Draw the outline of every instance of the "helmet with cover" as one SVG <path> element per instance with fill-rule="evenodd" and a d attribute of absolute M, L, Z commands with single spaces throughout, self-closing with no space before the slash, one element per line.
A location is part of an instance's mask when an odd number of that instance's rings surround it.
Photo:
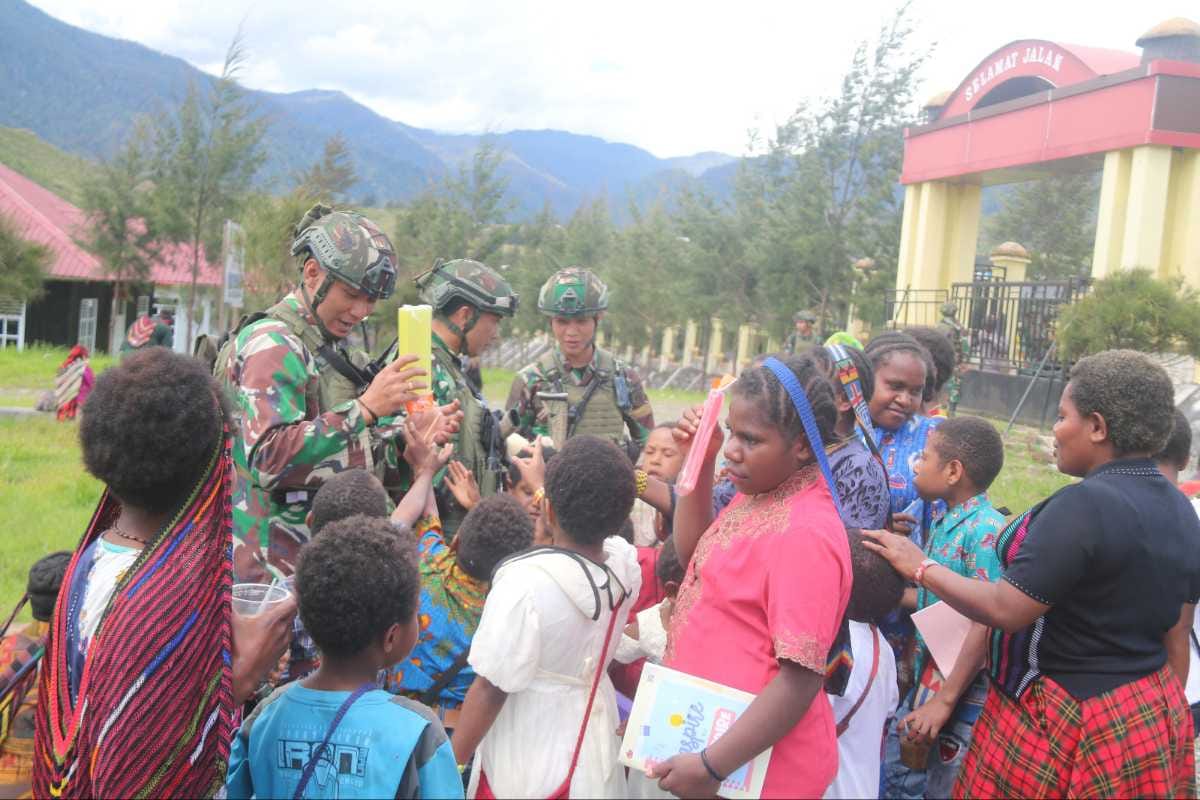
<path fill-rule="evenodd" d="M 330 206 L 318 204 L 310 209 L 295 228 L 295 238 L 291 247 L 292 255 L 304 258 L 308 253 L 328 274 L 312 303 L 314 309 L 324 298 L 335 278 L 376 300 L 385 299 L 393 294 L 396 278 L 395 251 L 387 236 L 371 220 L 355 212 L 333 210 Z"/>
<path fill-rule="evenodd" d="M 455 301 L 461 301 L 483 312 L 489 312 L 505 317 L 513 317 L 518 307 L 519 297 L 508 282 L 495 270 L 478 261 L 467 259 L 456 260 L 436 263 L 433 268 L 417 277 L 414 282 L 419 290 L 421 298 L 432 306 L 435 312 L 440 314 Z"/>
<path fill-rule="evenodd" d="M 587 269 L 575 266 L 560 270 L 550 277 L 541 288 L 538 300 L 538 309 L 544 315 L 554 317 L 576 317 L 597 315 L 608 309 L 608 288 L 594 273 Z"/>
<path fill-rule="evenodd" d="M 794 322 L 807 322 L 811 324 L 815 324 L 817 318 L 814 312 L 806 309 L 807 310 L 802 310 L 795 313 L 793 318 Z"/>
<path fill-rule="evenodd" d="M 953 318 L 957 315 L 957 305 L 952 301 L 946 301 L 941 304 L 940 311 L 943 316 Z"/>

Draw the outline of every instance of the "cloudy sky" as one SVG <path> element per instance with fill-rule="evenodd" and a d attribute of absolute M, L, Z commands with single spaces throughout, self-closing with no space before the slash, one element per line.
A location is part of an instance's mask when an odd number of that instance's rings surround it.
<path fill-rule="evenodd" d="M 855 0 L 822 4 L 749 0 L 716 4 L 655 0 L 594 2 L 515 0 L 499 3 L 464 0 L 363 0 L 338 4 L 309 0 L 34 0 L 36 6 L 65 21 L 100 33 L 133 40 L 215 72 L 239 23 L 243 26 L 251 61 L 243 80 L 252 87 L 278 92 L 317 88 L 341 90 L 385 116 L 416 126 L 452 132 L 502 131 L 519 128 L 557 128 L 635 144 L 665 158 L 709 149 L 742 154 L 750 128 L 769 132 L 805 98 L 834 92 L 858 40 L 870 38 L 895 8 L 897 0 Z M 1109 10 L 1094 2 L 1054 0 L 915 0 L 912 12 L 919 26 L 915 46 L 933 51 L 920 96 L 953 87 L 989 52 L 1017 38 L 1038 38 L 1134 51 L 1134 40 L 1148 28 L 1172 16 L 1200 17 L 1194 0 L 1142 0 Z"/>

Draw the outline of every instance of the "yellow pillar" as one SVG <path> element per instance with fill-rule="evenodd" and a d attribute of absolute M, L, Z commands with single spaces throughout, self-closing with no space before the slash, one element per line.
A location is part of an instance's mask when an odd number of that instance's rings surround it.
<path fill-rule="evenodd" d="M 989 259 L 993 265 L 1005 269 L 1005 280 L 1009 282 L 1024 282 L 1026 278 L 1027 267 L 1032 262 L 1025 248 L 1016 242 L 1005 242 L 992 250 Z"/>
<path fill-rule="evenodd" d="M 680 363 L 684 366 L 691 366 L 694 360 L 694 352 L 698 335 L 698 327 L 694 320 L 689 319 L 686 324 L 685 329 L 683 349 Z"/>
<path fill-rule="evenodd" d="M 743 324 L 738 329 L 737 345 L 734 366 L 734 371 L 738 373 L 751 361 L 751 349 L 753 329 L 751 325 Z"/>
<path fill-rule="evenodd" d="M 972 279 L 981 207 L 981 187 L 974 184 L 951 184 L 940 180 L 906 186 L 896 288 L 900 292 L 896 303 L 902 303 L 907 290 L 909 297 L 902 310 L 898 310 L 900 321 L 906 324 L 934 324 L 937 320 L 937 308 L 929 293 L 935 290 L 948 290 L 952 282 L 967 282 Z"/>
<path fill-rule="evenodd" d="M 663 329 L 662 340 L 662 344 L 660 352 L 660 369 L 666 370 L 673 361 L 674 357 L 675 337 L 676 329 L 673 325 Z"/>
<path fill-rule="evenodd" d="M 1200 150 L 1185 150 L 1174 153 L 1170 190 L 1168 202 L 1167 229 L 1165 237 L 1164 271 L 1167 277 L 1181 277 L 1193 287 L 1200 290 Z"/>
<path fill-rule="evenodd" d="M 705 373 L 711 375 L 717 373 L 723 360 L 723 322 L 718 318 L 714 316 L 711 320 L 711 326 L 708 349 L 705 365 Z"/>
<path fill-rule="evenodd" d="M 1123 246 L 1125 203 L 1129 190 L 1130 167 L 1132 162 L 1131 151 L 1109 151 L 1105 156 L 1098 211 L 1092 270 L 1092 278 L 1101 279 L 1121 269 L 1121 255 Z"/>
<path fill-rule="evenodd" d="M 1171 176 L 1172 149 L 1167 146 L 1145 145 L 1133 149 L 1122 251 L 1122 266 L 1127 269 L 1143 266 L 1160 275 L 1163 264 L 1163 246 L 1167 223 L 1167 202 Z"/>

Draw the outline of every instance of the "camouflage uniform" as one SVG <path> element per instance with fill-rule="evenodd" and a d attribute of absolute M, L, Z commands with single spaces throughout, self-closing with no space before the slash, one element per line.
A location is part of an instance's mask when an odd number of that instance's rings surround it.
<path fill-rule="evenodd" d="M 936 328 L 950 340 L 956 355 L 956 367 L 946 385 L 947 397 L 950 417 L 954 415 L 961 396 L 961 374 L 970 356 L 970 343 L 966 331 L 956 318 L 957 308 L 953 302 L 948 302 L 941 305 L 942 317 Z"/>
<path fill-rule="evenodd" d="M 654 424 L 653 412 L 641 380 L 635 371 L 608 352 L 594 346 L 590 364 L 576 370 L 567 364 L 556 346 L 538 360 L 519 371 L 512 384 L 506 406 L 510 413 L 515 411 L 519 431 L 528 438 L 552 434 L 550 423 L 551 414 L 539 392 L 565 393 L 571 420 L 568 436 L 582 434 L 599 435 L 623 446 L 629 440 L 641 448 Z M 539 294 L 538 309 L 548 317 L 598 317 L 608 306 L 608 289 L 590 270 L 571 266 L 554 274 L 543 286 Z M 586 395 L 588 399 L 581 414 L 576 413 Z M 596 381 L 602 382 L 588 396 L 589 387 Z"/>
<path fill-rule="evenodd" d="M 397 463 L 393 439 L 397 429 L 387 417 L 369 428 L 356 400 L 361 388 L 330 365 L 330 355 L 339 355 L 359 369 L 367 363 L 366 354 L 337 348 L 310 307 L 306 292 L 301 287 L 238 332 L 218 357 L 216 371 L 234 399 L 236 426 L 233 453 L 236 471 L 233 493 L 234 561 L 235 581 L 269 581 L 270 572 L 291 573 L 300 546 L 308 540 L 307 516 L 313 496 L 324 480 L 345 469 L 362 468 L 381 474 L 386 465 Z M 323 299 L 332 280 L 342 280 L 377 297 L 387 296 L 394 285 L 394 267 L 390 279 L 380 273 L 391 267 L 391 245 L 376 228 L 359 215 L 327 211 L 305 227 L 302 221 L 293 253 L 303 257 L 310 253 L 331 273 L 315 297 Z M 324 229 L 329 235 L 313 242 L 312 228 Z"/>
<path fill-rule="evenodd" d="M 455 448 L 455 457 L 473 474 L 482 498 L 492 495 L 502 488 L 500 477 L 505 453 L 503 438 L 499 434 L 498 425 L 478 385 L 466 375 L 466 355 L 453 351 L 436 332 L 432 337 L 431 389 L 436 403 L 443 406 L 457 399 L 464 416 L 459 431 L 450 439 Z M 415 280 L 423 299 L 432 306 L 439 322 L 459 337 L 465 349 L 467 336 L 482 312 L 507 317 L 515 315 L 519 298 L 508 283 L 496 272 L 482 263 L 466 258 L 438 264 Z M 436 483 L 443 530 L 448 537 L 453 535 L 467 513 L 442 484 L 440 474 Z M 447 306 L 465 301 L 474 311 L 472 318 L 461 329 L 441 313 Z"/>
<path fill-rule="evenodd" d="M 794 322 L 805 321 L 810 324 L 810 332 L 805 336 L 794 329 L 785 340 L 783 348 L 786 353 L 793 355 L 822 344 L 822 340 L 816 329 L 816 315 L 810 311 L 799 311 L 794 316 Z"/>

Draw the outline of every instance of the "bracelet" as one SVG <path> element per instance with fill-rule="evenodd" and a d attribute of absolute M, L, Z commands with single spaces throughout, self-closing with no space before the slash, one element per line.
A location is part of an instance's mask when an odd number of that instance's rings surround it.
<path fill-rule="evenodd" d="M 914 574 L 914 582 L 919 586 L 924 586 L 923 581 L 924 575 L 928 567 L 938 565 L 940 563 L 928 557 L 918 567 Z"/>
<path fill-rule="evenodd" d="M 372 421 L 367 423 L 368 426 L 373 425 L 379 421 L 379 415 L 374 412 L 360 397 L 357 400 L 363 411 L 364 410 L 372 417 Z"/>
<path fill-rule="evenodd" d="M 635 469 L 636 496 L 638 498 L 642 498 L 647 490 L 648 484 L 648 475 L 643 469 Z"/>
<path fill-rule="evenodd" d="M 724 783 L 725 778 L 717 773 L 708 760 L 706 753 L 706 748 L 705 748 L 698 752 L 703 765 L 711 778 L 719 783 Z"/>

